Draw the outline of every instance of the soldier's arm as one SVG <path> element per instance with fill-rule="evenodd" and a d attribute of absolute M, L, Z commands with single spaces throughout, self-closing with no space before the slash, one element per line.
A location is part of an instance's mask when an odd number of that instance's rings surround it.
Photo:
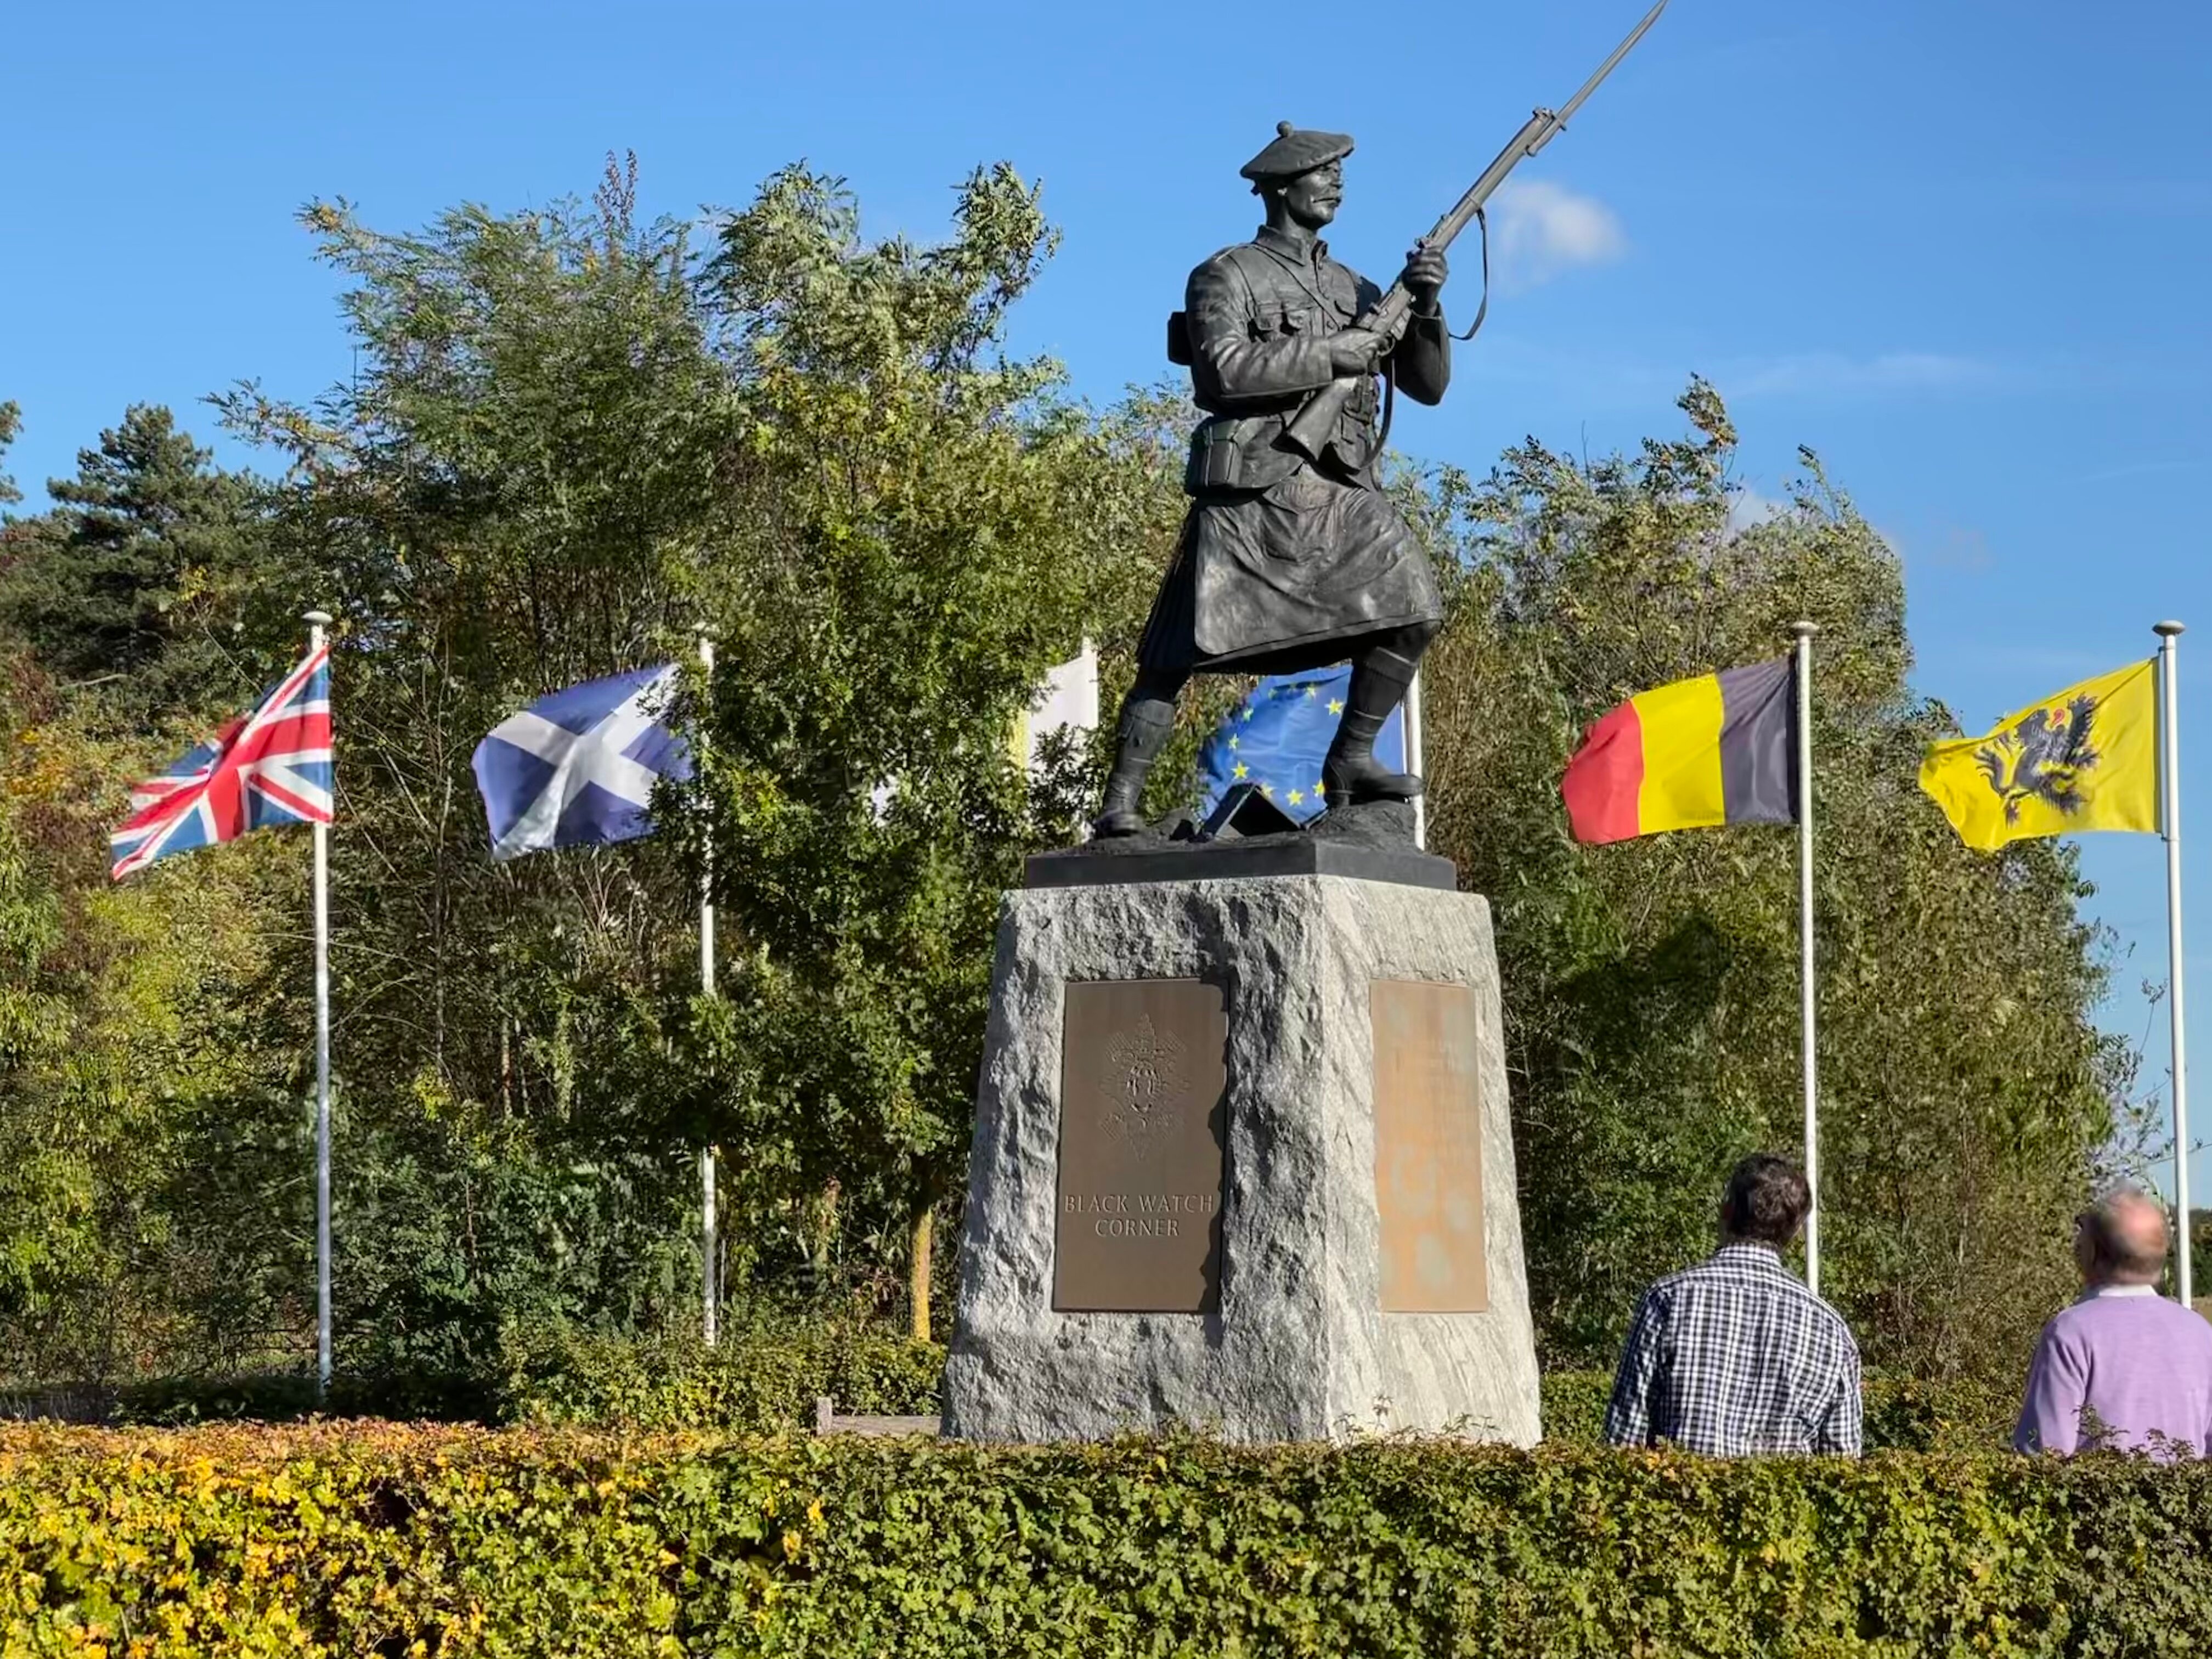
<path fill-rule="evenodd" d="M 1223 410 L 1246 404 L 1273 406 L 1287 397 L 1326 386 L 1334 377 L 1327 340 L 1310 333 L 1286 334 L 1279 330 L 1279 315 L 1267 319 L 1233 259 L 1220 256 L 1194 270 L 1187 287 L 1186 306 L 1194 388 L 1200 402 Z"/>
<path fill-rule="evenodd" d="M 1410 316 L 1403 336 L 1392 355 L 1399 390 L 1416 403 L 1433 406 L 1442 400 L 1449 381 L 1451 337 L 1441 307 L 1424 315 L 1417 309 Z M 1363 307 L 1372 301 L 1363 292 Z"/>
<path fill-rule="evenodd" d="M 1450 374 L 1450 336 L 1441 311 L 1430 317 L 1410 317 L 1405 334 L 1393 355 L 1399 389 L 1413 401 L 1430 406 L 1440 403 L 1449 385 Z"/>

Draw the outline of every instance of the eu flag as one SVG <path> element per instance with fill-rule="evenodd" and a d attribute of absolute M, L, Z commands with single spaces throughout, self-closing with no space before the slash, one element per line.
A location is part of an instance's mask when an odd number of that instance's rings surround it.
<path fill-rule="evenodd" d="M 1200 771 L 1202 795 L 1197 815 L 1202 821 L 1234 783 L 1251 782 L 1272 802 L 1299 823 L 1309 822 L 1324 809 L 1322 764 L 1340 724 L 1352 670 L 1346 663 L 1326 670 L 1267 677 L 1222 721 L 1200 753 Z M 1376 758 L 1393 770 L 1405 770 L 1403 707 L 1392 714 L 1376 742 Z"/>

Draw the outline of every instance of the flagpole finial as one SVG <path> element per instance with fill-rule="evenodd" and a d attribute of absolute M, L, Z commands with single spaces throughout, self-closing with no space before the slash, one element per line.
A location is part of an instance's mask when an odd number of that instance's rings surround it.
<path fill-rule="evenodd" d="M 2178 636 L 2185 631 L 2185 624 L 2177 620 L 2167 619 L 2154 624 L 2154 632 L 2163 637 Z"/>
<path fill-rule="evenodd" d="M 331 614 L 319 609 L 314 609 L 303 613 L 301 619 L 310 624 L 316 626 L 328 626 L 333 620 Z"/>
<path fill-rule="evenodd" d="M 1800 639 L 1808 639 L 1818 635 L 1820 630 L 1818 623 L 1812 621 L 1802 619 L 1791 624 L 1790 632 Z"/>

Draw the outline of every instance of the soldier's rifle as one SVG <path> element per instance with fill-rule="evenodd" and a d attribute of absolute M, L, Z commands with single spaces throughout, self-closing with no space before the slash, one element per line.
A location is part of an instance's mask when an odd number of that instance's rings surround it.
<path fill-rule="evenodd" d="M 1565 105 L 1557 112 L 1540 106 L 1456 204 L 1419 244 L 1419 248 L 1443 251 L 1480 212 L 1498 188 L 1522 160 L 1534 155 L 1564 129 L 1580 106 L 1657 21 L 1669 0 L 1660 0 Z M 1291 444 L 1310 459 L 1318 459 L 1333 436 L 1346 404 L 1367 378 L 1365 374 L 1342 376 L 1314 394 L 1287 428 L 1285 436 Z M 1412 310 L 1413 298 L 1401 277 L 1351 325 L 1382 336 L 1395 343 L 1401 336 Z"/>

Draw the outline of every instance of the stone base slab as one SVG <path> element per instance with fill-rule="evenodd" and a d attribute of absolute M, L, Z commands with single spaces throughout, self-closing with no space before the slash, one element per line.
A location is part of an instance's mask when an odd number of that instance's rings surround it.
<path fill-rule="evenodd" d="M 1538 1383 L 1518 1218 L 1494 948 L 1487 902 L 1474 896 L 1325 875 L 1030 889 L 1008 895 L 1001 915 L 963 1244 L 957 1312 L 945 1389 L 945 1432 L 976 1440 L 1042 1442 L 1188 1425 L 1243 1443 L 1322 1439 L 1408 1429 L 1528 1444 L 1538 1437 Z M 1053 1307 L 1060 1147 L 1064 988 L 1070 981 L 1196 979 L 1224 988 L 1227 1006 L 1224 1169 L 1217 1293 L 1205 1313 L 1056 1312 Z M 1469 988 L 1476 1028 L 1472 1038 L 1480 1171 L 1482 1312 L 1383 1312 L 1383 1224 L 1377 1193 L 1374 982 L 1409 980 Z"/>

